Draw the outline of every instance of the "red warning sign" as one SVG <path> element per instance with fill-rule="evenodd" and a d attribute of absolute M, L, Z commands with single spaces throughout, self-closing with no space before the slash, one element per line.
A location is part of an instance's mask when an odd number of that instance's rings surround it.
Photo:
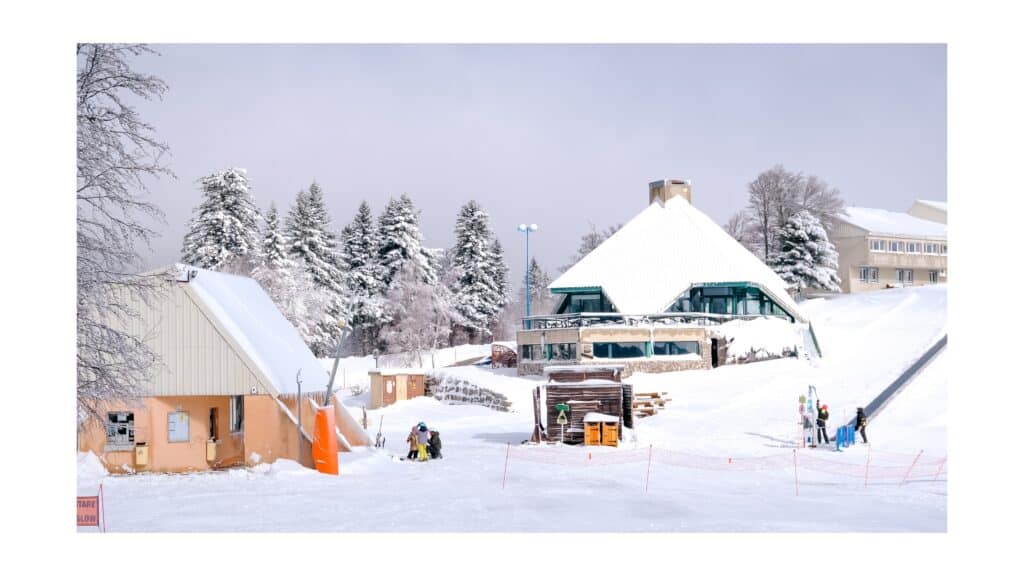
<path fill-rule="evenodd" d="M 92 496 L 90 497 L 77 497 L 77 526 L 91 526 L 100 527 L 99 519 L 100 515 L 99 510 L 99 496 Z"/>

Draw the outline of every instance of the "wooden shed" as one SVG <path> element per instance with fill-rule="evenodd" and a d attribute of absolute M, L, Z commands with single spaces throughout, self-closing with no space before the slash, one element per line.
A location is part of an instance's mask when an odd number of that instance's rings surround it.
<path fill-rule="evenodd" d="M 425 377 L 423 369 L 397 368 L 395 369 L 380 369 L 369 372 L 371 387 L 371 409 L 376 409 L 393 404 L 398 401 L 406 400 L 425 395 Z"/>
<path fill-rule="evenodd" d="M 584 439 L 584 420 L 589 413 L 598 413 L 614 417 L 618 421 L 617 434 L 621 440 L 623 426 L 632 427 L 632 402 L 630 385 L 606 380 L 586 380 L 581 382 L 549 383 L 536 389 L 534 394 L 535 426 L 534 440 L 559 441 L 562 437 L 563 427 L 557 423 L 559 412 L 557 405 L 563 404 L 568 406 L 568 421 L 564 428 L 564 441 L 571 444 L 582 443 Z M 543 411 L 541 399 L 543 393 Z"/>

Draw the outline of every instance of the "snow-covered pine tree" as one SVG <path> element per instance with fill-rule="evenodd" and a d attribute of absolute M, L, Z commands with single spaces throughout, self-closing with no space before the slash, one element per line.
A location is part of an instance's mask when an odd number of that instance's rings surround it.
<path fill-rule="evenodd" d="M 341 237 L 341 264 L 351 303 L 352 323 L 352 342 L 362 355 L 366 355 L 377 347 L 378 332 L 385 318 L 380 268 L 377 261 L 379 240 L 377 230 L 369 205 L 364 200 L 360 205 L 356 215 L 352 222 L 345 227 Z"/>
<path fill-rule="evenodd" d="M 418 226 L 418 212 L 409 197 L 404 194 L 398 199 L 390 199 L 380 217 L 378 226 L 380 243 L 378 247 L 379 279 L 382 287 L 389 287 L 398 270 L 407 265 L 412 266 L 414 272 L 419 274 L 421 279 L 430 286 L 437 283 L 434 264 L 430 252 L 422 246 L 422 239 Z"/>
<path fill-rule="evenodd" d="M 287 254 L 288 240 L 281 231 L 276 206 L 272 204 L 265 218 L 264 234 L 261 244 L 261 259 L 251 275 L 261 285 L 281 312 L 295 327 L 308 346 L 324 337 L 319 327 L 319 323 L 327 308 L 328 300 L 325 296 L 325 291 L 314 286 L 311 276 L 294 257 Z"/>
<path fill-rule="evenodd" d="M 456 241 L 451 253 L 451 260 L 456 272 L 451 289 L 454 295 L 456 309 L 466 322 L 460 328 L 466 331 L 470 341 L 481 341 L 489 335 L 492 322 L 498 315 L 505 297 L 499 285 L 500 270 L 495 269 L 499 262 L 494 253 L 494 242 L 487 213 L 472 199 L 461 208 L 455 223 Z M 507 278 L 503 281 L 507 286 Z"/>
<path fill-rule="evenodd" d="M 245 169 L 230 168 L 200 179 L 204 198 L 189 223 L 183 246 L 182 259 L 185 263 L 212 270 L 228 269 L 234 272 L 248 273 L 259 252 L 259 212 L 255 206 Z"/>
<path fill-rule="evenodd" d="M 507 338 L 514 335 L 515 326 L 499 326 L 504 308 L 510 305 L 512 298 L 508 275 L 509 269 L 505 259 L 504 250 L 499 240 L 495 235 L 491 248 L 491 268 L 494 272 L 494 280 L 498 298 L 496 302 L 499 311 L 491 319 L 491 329 L 492 335 L 499 335 L 503 338 Z"/>
<path fill-rule="evenodd" d="M 399 269 L 393 278 L 385 299 L 389 321 L 381 330 L 381 340 L 386 343 L 387 351 L 391 353 L 403 353 L 420 358 L 419 352 L 432 350 L 448 340 L 452 322 L 451 310 L 449 302 L 450 298 L 447 287 L 440 283 L 429 285 L 422 280 L 422 272 L 417 265 L 406 261 L 406 265 Z"/>
<path fill-rule="evenodd" d="M 326 312 L 320 321 L 310 348 L 317 357 L 325 357 L 334 351 L 341 333 L 339 319 L 350 323 L 347 294 L 340 271 L 335 236 L 330 230 L 330 219 L 325 206 L 321 187 L 314 181 L 307 191 L 300 191 L 286 219 L 286 235 L 290 241 L 289 254 L 298 259 L 312 279 L 314 286 L 323 291 L 328 303 Z"/>
<path fill-rule="evenodd" d="M 826 232 L 817 217 L 804 209 L 790 217 L 779 234 L 778 252 L 770 256 L 769 263 L 773 270 L 793 289 L 800 292 L 807 288 L 835 291 L 840 291 L 840 280 L 837 273 L 838 257 L 834 246 L 829 240 Z"/>
<path fill-rule="evenodd" d="M 540 266 L 535 258 L 531 258 L 529 270 L 530 309 L 529 313 L 533 315 L 547 314 L 551 312 L 552 299 L 546 287 L 551 283 L 550 276 Z M 526 316 L 526 287 L 524 278 L 519 290 L 519 299 L 521 307 L 521 315 Z"/>

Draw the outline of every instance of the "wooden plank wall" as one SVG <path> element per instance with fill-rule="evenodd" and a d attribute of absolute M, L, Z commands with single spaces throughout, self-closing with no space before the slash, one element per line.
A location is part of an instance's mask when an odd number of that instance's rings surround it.
<path fill-rule="evenodd" d="M 577 409 L 574 405 L 570 412 L 570 422 L 575 422 L 578 416 L 580 423 L 586 412 L 591 411 L 599 412 L 619 417 L 621 439 L 621 425 L 623 421 L 623 386 L 599 386 L 561 385 L 553 383 L 548 383 L 546 389 L 547 434 L 553 440 L 558 438 L 560 429 L 557 423 L 558 411 L 554 405 L 574 401 L 591 401 L 597 403 Z M 583 437 L 582 432 L 573 434 L 571 441 L 568 429 L 572 424 L 566 427 L 566 441 L 582 442 Z M 582 422 L 577 426 L 582 430 Z"/>

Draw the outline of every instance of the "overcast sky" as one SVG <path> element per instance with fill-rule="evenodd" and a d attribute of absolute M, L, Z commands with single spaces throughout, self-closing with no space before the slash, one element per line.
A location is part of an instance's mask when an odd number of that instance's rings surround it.
<path fill-rule="evenodd" d="M 133 66 L 164 79 L 170 87 L 163 100 L 139 103 L 138 110 L 171 148 L 170 165 L 178 177 L 155 182 L 150 189 L 168 221 L 146 262 L 153 268 L 178 260 L 187 220 L 202 198 L 196 179 L 231 166 L 247 168 L 257 205 L 287 211 L 297 191 L 315 180 L 321 184 L 336 231 L 349 221 L 364 198 L 377 216 L 389 197 L 407 193 L 421 211 L 421 228 L 427 247 L 450 247 L 455 214 L 463 203 L 474 198 L 488 211 L 517 279 L 523 273 L 524 240 L 514 227 L 522 222 L 541 226 L 530 238 L 530 251 L 550 273 L 566 262 L 591 224 L 601 228 L 628 220 L 648 204 L 647 182 L 667 177 L 692 179 L 694 204 L 721 224 L 746 204 L 746 183 L 773 164 L 819 176 L 840 189 L 847 204 L 903 211 L 916 199 L 946 200 L 946 50 L 944 45 L 246 45 L 157 45 L 160 55 L 140 57 Z"/>

